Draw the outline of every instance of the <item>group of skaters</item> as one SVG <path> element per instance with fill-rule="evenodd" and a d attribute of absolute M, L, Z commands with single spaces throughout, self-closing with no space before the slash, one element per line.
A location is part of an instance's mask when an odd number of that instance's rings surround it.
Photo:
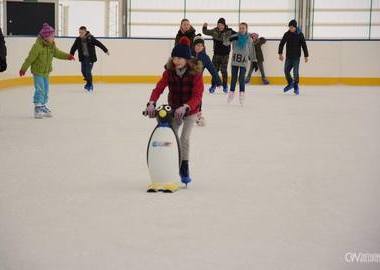
<path fill-rule="evenodd" d="M 147 115 L 155 118 L 156 102 L 167 86 L 169 90 L 168 101 L 173 110 L 173 125 L 176 131 L 183 125 L 180 136 L 181 154 L 180 176 L 183 183 L 188 184 L 191 180 L 189 169 L 190 136 L 194 124 L 202 120 L 201 113 L 202 98 L 204 89 L 203 76 L 203 71 L 205 67 L 212 75 L 211 87 L 207 90 L 212 94 L 219 88 L 228 95 L 227 100 L 229 104 L 233 101 L 237 82 L 239 82 L 239 102 L 243 106 L 245 98 L 245 84 L 249 82 L 253 71 L 260 70 L 263 84 L 270 84 L 264 73 L 264 59 L 261 47 L 267 41 L 256 33 L 249 33 L 247 23 L 241 22 L 236 32 L 228 27 L 224 18 L 219 18 L 216 28 L 208 29 L 208 23 L 203 24 L 202 34 L 213 37 L 213 55 L 212 62 L 206 52 L 205 42 L 201 34 L 197 34 L 188 19 L 183 19 L 175 39 L 175 44 L 162 76 L 151 94 L 146 107 Z M 99 41 L 83 26 L 79 28 L 79 34 L 68 54 L 58 49 L 54 41 L 55 30 L 45 22 L 19 73 L 23 77 L 30 66 L 33 76 L 35 91 L 33 99 L 34 105 L 34 116 L 39 119 L 52 116 L 51 110 L 47 107 L 49 87 L 48 77 L 52 69 L 52 58 L 75 60 L 74 55 L 77 49 L 83 77 L 86 82 L 84 88 L 88 91 L 93 91 L 92 69 L 95 62 L 97 61 L 95 47 L 101 48 L 109 56 L 109 50 Z M 285 77 L 288 83 L 284 89 L 284 93 L 293 89 L 295 94 L 299 95 L 299 66 L 302 47 L 306 63 L 308 59 L 308 52 L 304 36 L 293 19 L 288 23 L 289 29 L 284 35 L 280 43 L 278 51 L 280 61 L 284 60 L 283 49 L 286 43 Z M 231 51 L 231 83 L 228 89 L 228 73 L 227 69 Z M 246 73 L 248 64 L 251 68 Z M 293 78 L 290 74 L 293 69 Z M 221 71 L 222 78 L 218 77 Z"/>
<path fill-rule="evenodd" d="M 147 114 L 152 118 L 156 115 L 156 103 L 167 86 L 169 88 L 168 101 L 174 112 L 173 126 L 178 133 L 179 126 L 183 125 L 182 131 L 180 135 L 181 157 L 180 173 L 181 181 L 186 185 L 191 181 L 189 165 L 190 135 L 195 122 L 202 122 L 201 109 L 204 86 L 202 76 L 204 68 L 208 69 L 212 76 L 212 82 L 208 92 L 214 93 L 216 88 L 221 86 L 224 93 L 228 94 L 227 102 L 233 102 L 237 81 L 239 81 L 239 101 L 242 106 L 245 99 L 245 84 L 250 81 L 250 77 L 253 71 L 260 69 L 263 84 L 269 84 L 264 72 L 264 59 L 261 47 L 265 42 L 265 38 L 260 38 L 257 33 L 249 34 L 247 23 L 241 22 L 237 32 L 228 27 L 224 18 L 220 18 L 215 28 L 209 30 L 206 22 L 202 29 L 203 34 L 211 36 L 214 44 L 214 53 L 212 63 L 206 52 L 204 39 L 195 30 L 188 19 L 181 20 L 180 28 L 175 39 L 175 44 L 162 76 L 152 92 L 146 107 Z M 306 63 L 308 59 L 308 51 L 304 37 L 295 20 L 291 20 L 288 25 L 289 29 L 284 35 L 279 46 L 279 60 L 283 60 L 283 48 L 286 43 L 286 58 L 284 71 L 288 83 L 284 89 L 284 93 L 293 89 L 295 94 L 299 95 L 299 66 L 302 47 Z M 232 49 L 231 72 L 231 84 L 228 90 L 228 74 L 227 67 Z M 250 69 L 246 75 L 247 66 L 250 62 Z M 219 76 L 219 70 L 222 75 L 222 81 Z M 293 69 L 293 78 L 290 73 Z"/>

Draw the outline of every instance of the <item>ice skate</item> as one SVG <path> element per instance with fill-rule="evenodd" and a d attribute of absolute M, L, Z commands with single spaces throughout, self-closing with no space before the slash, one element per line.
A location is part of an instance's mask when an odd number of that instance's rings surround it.
<path fill-rule="evenodd" d="M 53 117 L 51 110 L 45 105 L 44 104 L 41 108 L 41 109 L 43 113 L 43 117 L 45 117 L 49 118 Z"/>
<path fill-rule="evenodd" d="M 44 113 L 42 109 L 42 106 L 40 105 L 36 105 L 34 109 L 34 118 L 37 119 L 42 119 L 44 117 Z"/>
<path fill-rule="evenodd" d="M 200 111 L 197 116 L 196 124 L 201 127 L 205 126 L 205 119 L 202 115 Z"/>
<path fill-rule="evenodd" d="M 294 93 L 295 95 L 299 95 L 299 87 L 298 83 L 295 83 L 294 86 Z"/>
<path fill-rule="evenodd" d="M 235 93 L 234 91 L 230 91 L 228 94 L 227 102 L 230 103 L 233 101 Z"/>
<path fill-rule="evenodd" d="M 288 84 L 283 90 L 285 94 L 287 92 L 294 88 L 294 83 L 292 83 Z"/>
<path fill-rule="evenodd" d="M 245 92 L 239 92 L 239 101 L 241 106 L 245 105 L 244 104 L 245 98 Z"/>
<path fill-rule="evenodd" d="M 216 86 L 213 85 L 208 89 L 210 94 L 214 94 L 215 92 Z"/>
<path fill-rule="evenodd" d="M 262 81 L 263 85 L 268 85 L 271 83 L 265 78 L 263 78 Z"/>
<path fill-rule="evenodd" d="M 187 160 L 183 160 L 181 164 L 180 170 L 181 182 L 183 183 L 187 186 L 192 180 L 189 173 L 189 161 Z"/>

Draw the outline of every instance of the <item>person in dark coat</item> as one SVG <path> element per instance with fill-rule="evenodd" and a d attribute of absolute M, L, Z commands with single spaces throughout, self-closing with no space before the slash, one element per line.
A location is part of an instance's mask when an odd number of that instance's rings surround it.
<path fill-rule="evenodd" d="M 2 31 L 1 27 L 0 29 L 0 72 L 4 72 L 7 68 L 7 63 L 6 59 L 7 53 L 7 49 L 5 43 L 4 37 Z"/>
<path fill-rule="evenodd" d="M 288 25 L 289 29 L 284 35 L 279 45 L 278 54 L 279 52 L 279 58 L 282 62 L 284 60 L 283 53 L 283 48 L 286 43 L 286 59 L 284 69 L 284 71 L 288 85 L 284 88 L 284 92 L 289 91 L 294 88 L 294 93 L 299 96 L 299 85 L 298 87 L 299 79 L 299 68 L 301 53 L 301 47 L 304 54 L 305 60 L 305 64 L 308 60 L 309 54 L 304 35 L 301 31 L 297 26 L 297 20 L 291 20 Z M 294 79 L 290 73 L 293 68 Z"/>
<path fill-rule="evenodd" d="M 223 89 L 224 93 L 228 94 L 228 87 L 227 83 L 228 79 L 228 72 L 227 70 L 231 48 L 231 46 L 229 42 L 229 38 L 237 32 L 228 27 L 224 18 L 219 18 L 217 22 L 217 27 L 211 29 L 207 29 L 208 25 L 207 23 L 204 23 L 202 29 L 203 34 L 211 36 L 213 39 L 213 45 L 214 53 L 212 61 L 217 71 L 221 71 L 222 75 L 223 85 Z M 216 86 L 216 82 L 214 80 L 210 89 L 208 90 L 211 92 L 215 91 Z"/>
<path fill-rule="evenodd" d="M 256 56 L 257 60 L 257 65 L 255 62 L 251 62 L 249 71 L 246 78 L 246 83 L 249 83 L 253 72 L 259 70 L 261 74 L 262 83 L 265 85 L 269 84 L 269 82 L 266 77 L 265 75 L 264 66 L 264 58 L 263 53 L 261 47 L 266 43 L 266 39 L 264 37 L 260 37 L 260 39 L 258 33 L 252 33 L 251 36 L 252 39 L 255 47 Z"/>
<path fill-rule="evenodd" d="M 201 61 L 203 65 L 203 72 L 206 68 L 212 76 L 212 81 L 215 82 L 217 87 L 221 87 L 222 86 L 222 82 L 217 71 L 214 66 L 209 56 L 207 55 L 205 46 L 205 42 L 201 35 L 200 34 L 194 37 L 192 54 L 196 59 Z M 196 121 L 197 125 L 201 126 L 205 126 L 205 119 L 201 112 L 201 107 L 203 106 L 200 106 L 200 111 L 198 114 L 198 118 Z M 216 93 L 214 92 L 216 91 L 211 91 L 210 90 L 210 94 Z M 212 90 L 212 88 L 208 89 Z"/>
<path fill-rule="evenodd" d="M 190 46 L 192 46 L 193 40 L 195 36 L 196 31 L 192 26 L 189 20 L 185 18 L 181 20 L 180 29 L 179 29 L 175 39 L 175 45 L 177 45 L 178 44 L 180 39 L 185 36 L 190 40 Z"/>
<path fill-rule="evenodd" d="M 79 35 L 76 39 L 70 51 L 70 54 L 73 55 L 75 54 L 76 50 L 78 50 L 79 60 L 81 63 L 81 71 L 85 81 L 86 81 L 85 89 L 89 91 L 93 91 L 93 87 L 92 70 L 94 64 L 97 60 L 95 46 L 101 48 L 109 56 L 109 50 L 98 40 L 89 32 L 85 26 L 81 26 L 79 29 Z"/>
<path fill-rule="evenodd" d="M 201 61 L 203 65 L 203 69 L 207 69 L 211 75 L 212 77 L 212 81 L 214 81 L 217 87 L 222 86 L 222 82 L 217 71 L 210 58 L 207 54 L 206 52 L 205 43 L 204 39 L 199 35 L 195 36 L 193 43 L 193 48 L 192 53 L 195 58 Z M 213 91 L 209 93 L 213 94 L 215 92 Z"/>

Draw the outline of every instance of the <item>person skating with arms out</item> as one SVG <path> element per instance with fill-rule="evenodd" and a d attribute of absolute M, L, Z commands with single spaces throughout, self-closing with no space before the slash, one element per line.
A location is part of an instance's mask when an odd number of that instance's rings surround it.
<path fill-rule="evenodd" d="M 243 22 L 239 24 L 239 32 L 231 37 L 230 40 L 232 43 L 232 51 L 231 74 L 231 86 L 227 101 L 231 103 L 234 97 L 235 93 L 235 89 L 238 79 L 239 81 L 239 100 L 241 105 L 245 104 L 244 103 L 245 97 L 245 80 L 246 68 L 249 61 L 250 61 L 257 65 L 256 61 L 257 62 L 255 50 L 252 40 L 248 32 L 248 25 Z"/>
<path fill-rule="evenodd" d="M 294 93 L 299 96 L 299 68 L 301 53 L 301 47 L 304 53 L 305 61 L 307 64 L 309 55 L 307 45 L 303 34 L 297 26 L 297 20 L 291 20 L 288 25 L 289 29 L 284 35 L 279 45 L 278 54 L 279 54 L 279 58 L 282 62 L 284 60 L 283 53 L 283 48 L 286 43 L 286 58 L 284 67 L 284 71 L 285 75 L 288 85 L 284 88 L 284 92 L 289 91 L 294 88 Z M 292 79 L 291 72 L 293 70 L 293 77 Z"/>
<path fill-rule="evenodd" d="M 204 87 L 202 75 L 203 66 L 199 60 L 192 58 L 190 46 L 190 40 L 186 37 L 182 37 L 177 45 L 172 49 L 171 57 L 166 65 L 161 78 L 152 92 L 146 110 L 150 117 L 155 117 L 155 111 L 156 103 L 167 86 L 169 90 L 168 97 L 168 104 L 173 108 L 174 116 L 173 128 L 177 134 L 181 125 L 183 130 L 180 135 L 181 159 L 180 171 L 181 181 L 185 184 L 191 183 L 191 179 L 189 169 L 189 162 L 190 138 L 192 129 L 197 118 L 197 114 L 201 105 Z"/>
<path fill-rule="evenodd" d="M 207 29 L 208 24 L 204 22 L 202 30 L 203 34 L 211 36 L 213 39 L 213 47 L 214 53 L 212 61 L 218 73 L 220 70 L 222 74 L 223 86 L 223 92 L 227 94 L 228 92 L 228 83 L 227 85 L 228 77 L 228 73 L 227 69 L 228 65 L 231 46 L 229 43 L 229 39 L 232 35 L 236 33 L 236 32 L 227 26 L 224 18 L 220 18 L 217 22 L 217 27 L 211 29 Z M 212 84 L 209 90 L 210 93 L 214 93 L 217 86 L 216 81 L 212 81 Z"/>
<path fill-rule="evenodd" d="M 83 76 L 86 83 L 84 87 L 87 91 L 93 91 L 93 81 L 92 70 L 95 62 L 97 62 L 96 50 L 95 47 L 98 47 L 102 49 L 105 54 L 110 55 L 109 50 L 98 40 L 89 32 L 85 26 L 81 26 L 79 29 L 79 36 L 75 39 L 74 43 L 71 48 L 70 54 L 74 55 L 78 49 L 79 60 L 81 63 L 81 71 Z"/>
<path fill-rule="evenodd" d="M 65 60 L 75 60 L 73 55 L 60 51 L 55 44 L 54 37 L 55 29 L 46 23 L 44 23 L 37 39 L 30 51 L 28 56 L 25 60 L 19 72 L 19 76 L 24 76 L 29 67 L 31 67 L 31 71 L 33 75 L 34 85 L 35 89 L 33 101 L 35 106 L 34 113 L 35 118 L 40 119 L 44 117 L 52 117 L 52 113 L 47 106 L 49 89 L 49 75 L 52 70 L 52 62 L 54 58 Z"/>
<path fill-rule="evenodd" d="M 197 59 L 201 61 L 203 65 L 203 70 L 207 69 L 212 76 L 212 81 L 214 81 L 215 82 L 217 87 L 220 87 L 222 84 L 221 80 L 214 66 L 206 52 L 205 43 L 204 39 L 199 35 L 198 35 L 194 37 L 193 46 L 193 56 Z M 205 119 L 203 115 L 201 110 L 198 114 L 198 118 L 196 122 L 198 126 L 205 126 Z"/>

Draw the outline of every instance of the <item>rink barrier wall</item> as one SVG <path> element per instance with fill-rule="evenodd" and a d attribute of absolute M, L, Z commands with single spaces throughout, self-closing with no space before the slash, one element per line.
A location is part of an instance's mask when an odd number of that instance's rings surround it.
<path fill-rule="evenodd" d="M 380 62 L 377 57 L 380 46 L 380 40 L 314 40 L 308 42 L 310 54 L 309 63 L 305 64 L 302 59 L 300 69 L 300 84 L 313 85 L 332 85 L 336 84 L 351 85 L 380 85 Z M 93 68 L 95 83 L 156 83 L 163 71 L 163 67 L 169 57 L 174 41 L 170 39 L 149 39 L 137 38 L 133 39 L 115 38 L 101 38 L 100 40 L 108 47 L 111 53 L 109 57 L 98 50 L 98 61 Z M 24 86 L 31 86 L 30 70 L 26 74 L 30 77 L 18 78 L 18 72 L 29 50 L 35 41 L 35 37 L 5 37 L 8 50 L 8 70 L 0 75 L 0 89 Z M 272 85 L 285 85 L 283 70 L 284 63 L 279 61 L 277 51 L 279 40 L 268 40 L 263 49 L 265 60 L 264 64 L 267 76 Z M 55 60 L 50 78 L 51 84 L 83 84 L 80 74 L 80 65 L 78 61 L 74 62 Z M 68 52 L 74 40 L 72 37 L 56 38 L 57 47 Z M 206 40 L 207 53 L 212 57 L 212 40 Z M 256 75 L 252 80 L 252 84 L 259 84 L 260 80 Z M 205 82 L 210 83 L 209 73 L 205 71 Z"/>
<path fill-rule="evenodd" d="M 380 86 L 380 78 L 343 78 L 333 77 L 327 78 L 319 77 L 304 77 L 300 79 L 300 84 L 305 85 L 340 85 L 363 86 Z M 131 84 L 135 83 L 154 84 L 160 79 L 160 76 L 94 76 L 94 83 L 117 84 Z M 32 77 L 26 77 L 22 78 L 0 80 L 0 90 L 8 89 L 25 86 L 33 86 L 33 82 Z M 51 76 L 49 80 L 51 84 L 83 84 L 83 78 L 80 76 Z M 272 85 L 284 85 L 287 81 L 282 77 L 267 77 Z M 261 78 L 255 77 L 251 79 L 251 85 L 257 85 L 261 84 Z M 211 76 L 204 76 L 204 83 L 211 83 Z"/>

